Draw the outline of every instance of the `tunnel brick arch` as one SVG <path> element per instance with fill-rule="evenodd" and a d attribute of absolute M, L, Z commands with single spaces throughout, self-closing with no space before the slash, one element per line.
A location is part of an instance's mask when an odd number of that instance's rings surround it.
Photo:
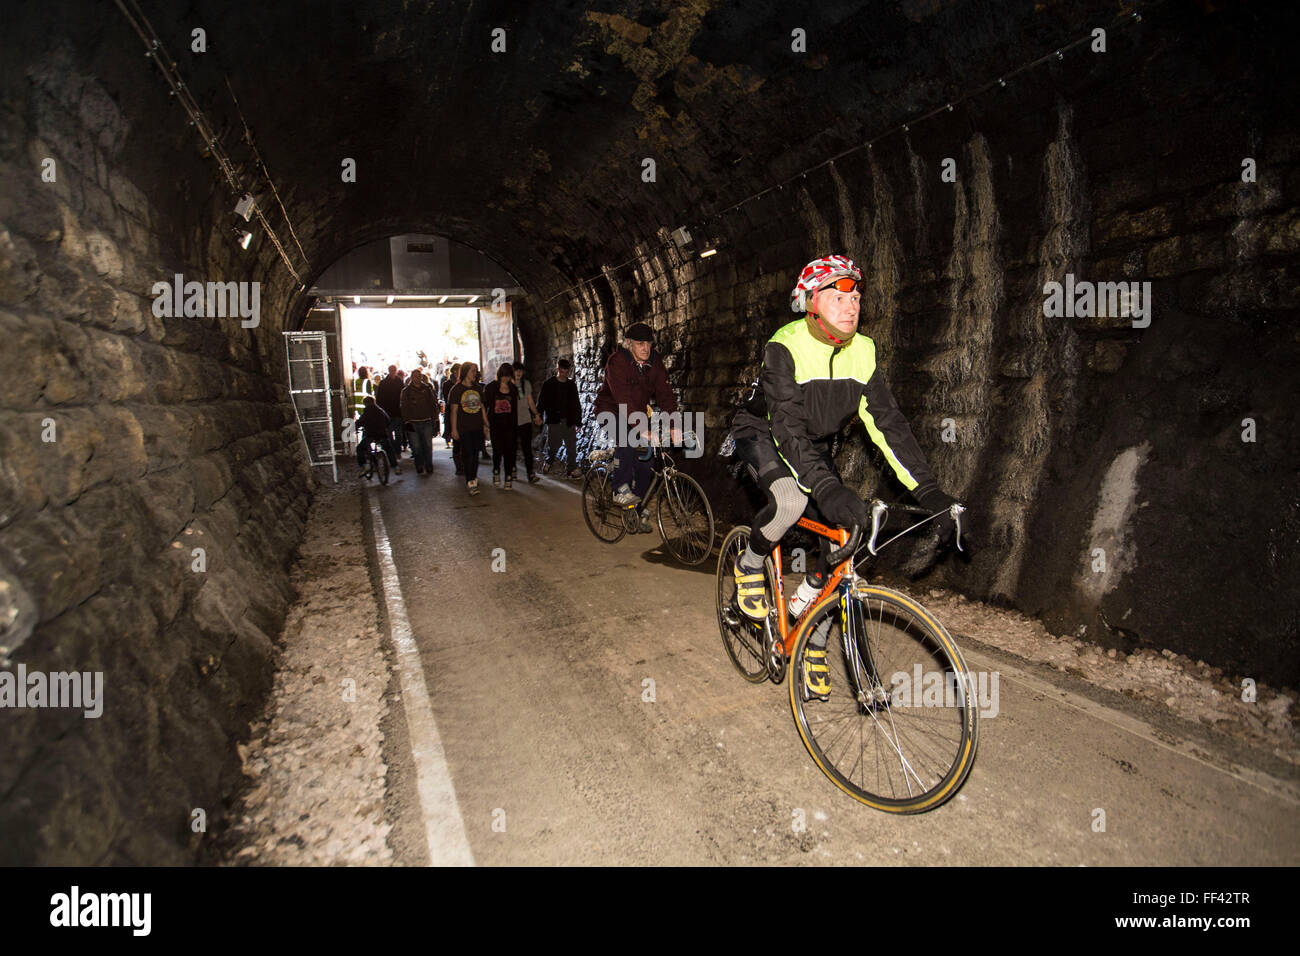
<path fill-rule="evenodd" d="M 948 562 L 926 580 L 1040 615 L 1053 628 L 1125 647 L 1166 646 L 1275 683 L 1297 684 L 1297 515 L 1294 418 L 1300 141 L 1294 132 L 1295 90 L 1261 38 L 1295 34 L 1296 16 L 1248 4 L 1165 3 L 1133 31 L 1114 31 L 1107 60 L 1071 58 L 742 206 L 713 225 L 721 252 L 706 261 L 673 248 L 667 235 L 971 87 L 1115 13 L 1113 3 L 818 4 L 808 15 L 809 57 L 791 57 L 783 6 L 755 4 L 747 20 L 714 3 L 680 12 L 619 0 L 599 15 L 569 1 L 526 11 L 461 3 L 436 16 L 384 1 L 342 6 L 317 22 L 330 57 L 296 39 L 304 4 L 192 4 L 208 33 L 209 55 L 177 58 L 205 108 L 225 131 L 238 128 L 222 83 L 228 72 L 307 253 L 303 284 L 351 249 L 382 236 L 429 231 L 484 250 L 527 289 L 516 313 L 533 377 L 569 356 L 588 409 L 619 331 L 638 319 L 656 327 L 676 392 L 705 418 L 708 455 L 687 465 L 705 482 L 723 521 L 748 519 L 743 492 L 715 455 L 767 337 L 791 318 L 788 292 L 802 263 L 839 243 L 866 266 L 866 328 L 881 348 L 881 366 L 945 485 L 968 496 L 983 546 L 969 566 Z M 113 705 L 98 723 L 47 710 L 0 723 L 0 830 L 19 834 L 0 851 L 0 862 L 178 862 L 196 858 L 201 842 L 186 826 L 193 806 L 217 810 L 239 773 L 235 744 L 269 687 L 272 644 L 290 600 L 286 570 L 304 523 L 312 485 L 284 382 L 281 336 L 312 304 L 261 234 L 246 253 L 232 241 L 232 198 L 132 36 L 110 7 L 55 0 L 16 12 L 0 60 L 0 331 L 21 371 L 0 379 L 0 598 L 34 622 L 13 655 L 33 669 L 104 669 Z M 1052 324 L 1041 315 L 1042 282 L 1065 274 L 1153 280 L 1160 310 L 1147 331 L 1092 318 Z M 175 274 L 262 282 L 262 324 L 155 318 L 147 290 Z M 1124 569 L 1100 595 L 1076 585 L 1116 462 L 1139 461 Z M 900 494 L 859 429 L 847 432 L 839 466 L 862 490 Z M 949 416 L 977 440 L 946 449 L 937 428 Z M 157 5 L 149 13 L 177 51 L 185 31 Z M 487 61 L 487 27 L 506 27 L 510 52 Z M 1260 421 L 1261 442 L 1243 446 L 1237 423 L 1248 414 Z M 202 578 L 184 560 L 200 537 L 209 555 Z M 1238 180 L 1245 154 L 1260 160 L 1255 189 Z M 57 420 L 60 440 L 38 451 L 40 423 Z M 339 181 L 341 157 L 358 157 L 358 183 Z M 939 181 L 939 160 L 958 157 L 958 183 Z M 39 161 L 56 158 L 60 180 L 39 184 Z M 656 158 L 657 183 L 640 182 L 642 157 Z"/>

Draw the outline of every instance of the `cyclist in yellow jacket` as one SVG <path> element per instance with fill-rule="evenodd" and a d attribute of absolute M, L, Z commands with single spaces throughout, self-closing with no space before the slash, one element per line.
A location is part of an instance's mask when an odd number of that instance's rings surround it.
<path fill-rule="evenodd" d="M 763 570 L 765 557 L 805 512 L 810 497 L 827 522 L 846 528 L 869 523 L 863 499 L 842 483 L 831 456 L 831 441 L 856 414 L 897 477 L 923 508 L 936 512 L 947 509 L 955 500 L 940 490 L 925 457 L 884 380 L 877 372 L 874 340 L 858 333 L 861 272 L 847 256 L 832 255 L 814 260 L 803 269 L 791 296 L 792 310 L 804 316 L 780 328 L 767 343 L 758 387 L 751 401 L 736 414 L 733 432 L 737 453 L 768 498 L 754 519 L 748 546 L 734 566 L 739 610 L 759 622 L 769 614 Z M 829 684 L 824 638 L 819 649 L 814 638 L 806 655 L 803 678 L 807 694 L 826 700 Z M 808 575 L 795 597 L 797 612 L 824 586 L 827 569 L 823 549 L 815 572 Z M 936 520 L 942 540 L 950 539 L 955 525 L 945 514 Z"/>

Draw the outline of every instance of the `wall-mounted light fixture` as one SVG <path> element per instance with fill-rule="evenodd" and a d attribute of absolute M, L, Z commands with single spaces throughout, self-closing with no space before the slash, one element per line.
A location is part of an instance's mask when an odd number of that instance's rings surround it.
<path fill-rule="evenodd" d="M 242 216 L 245 221 L 250 221 L 255 201 L 252 193 L 245 193 L 237 203 L 234 210 L 236 214 Z"/>
<path fill-rule="evenodd" d="M 474 295 L 469 299 L 468 304 L 473 304 L 479 297 L 478 295 Z"/>
<path fill-rule="evenodd" d="M 252 235 L 250 231 L 237 227 L 232 227 L 233 232 L 238 238 L 238 242 L 241 248 L 247 249 L 251 241 Z"/>
<path fill-rule="evenodd" d="M 716 255 L 723 244 L 722 238 L 716 229 L 711 228 L 706 231 L 702 229 L 697 236 L 699 252 L 699 258 L 704 259 Z"/>
<path fill-rule="evenodd" d="M 390 305 L 394 303 L 394 296 L 390 294 L 387 297 L 386 303 Z"/>
<path fill-rule="evenodd" d="M 444 295 L 439 299 L 439 304 L 444 304 L 447 300 L 449 296 L 445 295 Z"/>
<path fill-rule="evenodd" d="M 680 227 L 671 233 L 672 238 L 678 249 L 684 251 L 692 244 L 692 237 L 689 231 L 684 227 Z"/>
<path fill-rule="evenodd" d="M 361 298 L 358 294 L 353 296 L 355 306 L 361 304 Z"/>

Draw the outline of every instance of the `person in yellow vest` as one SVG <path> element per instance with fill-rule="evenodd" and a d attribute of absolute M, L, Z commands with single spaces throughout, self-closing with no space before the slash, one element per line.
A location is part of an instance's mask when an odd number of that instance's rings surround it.
<path fill-rule="evenodd" d="M 766 344 L 759 385 L 749 403 L 738 411 L 733 422 L 736 452 L 767 497 L 766 505 L 755 515 L 747 548 L 734 567 L 739 610 L 751 619 L 761 621 L 769 612 L 763 569 L 765 559 L 813 501 L 828 523 L 846 528 L 868 525 L 865 501 L 842 482 L 831 455 L 830 442 L 856 414 L 862 420 L 869 435 L 900 482 L 922 506 L 934 513 L 946 512 L 955 499 L 941 491 L 922 450 L 877 368 L 875 341 L 858 332 L 861 272 L 847 256 L 831 255 L 812 261 L 803 269 L 790 298 L 793 311 L 804 315 L 779 329 Z M 811 640 L 802 677 L 806 699 L 828 697 L 830 676 L 823 637 L 820 648 Z M 791 610 L 797 614 L 824 587 L 827 571 L 824 548 L 815 569 L 796 593 Z M 950 514 L 934 518 L 942 542 L 949 540 L 956 528 Z"/>
<path fill-rule="evenodd" d="M 364 402 L 365 398 L 374 394 L 374 388 L 370 378 L 368 367 L 362 366 L 357 371 L 353 384 L 353 416 L 359 418 L 364 410 Z"/>

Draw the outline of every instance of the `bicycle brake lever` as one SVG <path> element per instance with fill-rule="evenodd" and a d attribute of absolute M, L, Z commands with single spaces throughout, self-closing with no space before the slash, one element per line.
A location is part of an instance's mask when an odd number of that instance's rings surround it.
<path fill-rule="evenodd" d="M 954 521 L 955 527 L 955 539 L 958 551 L 964 551 L 961 544 L 961 520 L 960 515 L 966 510 L 964 506 L 958 502 L 954 502 L 949 509 L 950 514 Z"/>
<path fill-rule="evenodd" d="M 872 504 L 871 521 L 872 528 L 868 546 L 868 550 L 873 556 L 877 554 L 876 543 L 878 533 L 884 522 L 889 507 L 879 499 L 875 499 Z"/>

